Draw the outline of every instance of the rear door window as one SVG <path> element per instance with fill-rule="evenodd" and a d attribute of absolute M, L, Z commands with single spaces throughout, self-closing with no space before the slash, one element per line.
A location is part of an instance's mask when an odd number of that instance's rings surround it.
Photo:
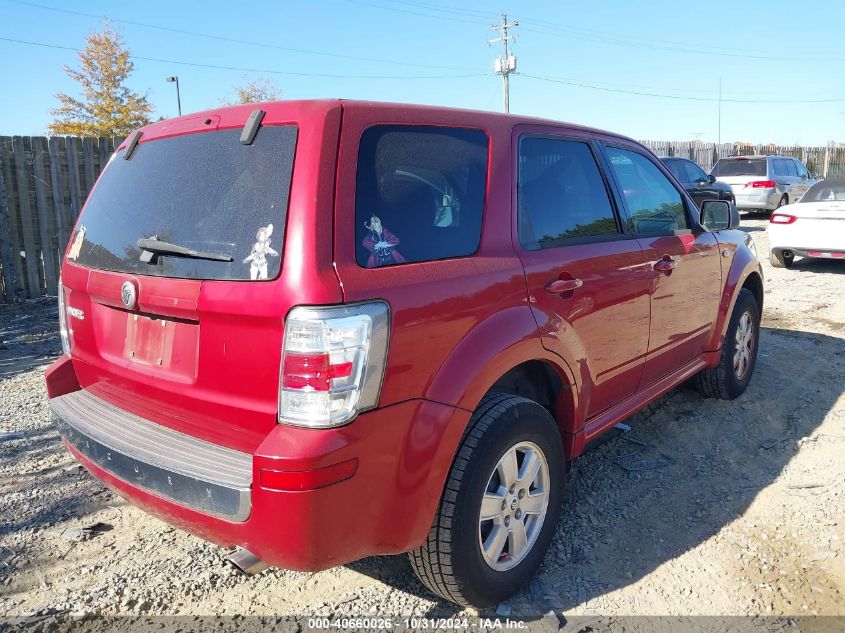
<path fill-rule="evenodd" d="M 690 228 L 686 213 L 682 195 L 656 165 L 643 155 L 636 152 L 616 147 L 608 146 L 606 150 L 609 161 L 625 200 L 636 233 L 641 234 L 669 233 Z"/>
<path fill-rule="evenodd" d="M 767 167 L 765 158 L 753 159 L 737 158 L 735 159 L 722 159 L 718 161 L 714 167 L 712 172 L 714 176 L 728 177 L 737 176 L 767 176 Z"/>
<path fill-rule="evenodd" d="M 68 259 L 83 266 L 117 272 L 191 279 L 226 280 L 273 279 L 279 274 L 297 132 L 294 126 L 265 126 L 260 129 L 252 145 L 240 144 L 241 129 L 197 133 L 139 143 L 129 160 L 124 160 L 123 150 L 110 161 L 86 204 L 68 252 Z M 231 261 L 216 261 L 162 254 L 144 262 L 138 241 L 154 239 L 195 251 L 221 256 Z"/>
<path fill-rule="evenodd" d="M 621 235 L 608 192 L 592 152 L 588 143 L 543 137 L 528 137 L 521 140 L 519 148 L 518 203 L 519 242 L 529 250 L 553 247 L 571 243 L 575 240 L 589 241 Z"/>
<path fill-rule="evenodd" d="M 478 130 L 439 127 L 382 125 L 369 128 L 362 134 L 359 150 L 356 185 L 356 260 L 361 267 L 372 268 L 470 255 L 477 250 L 480 239 L 486 187 L 488 147 L 487 134 Z"/>

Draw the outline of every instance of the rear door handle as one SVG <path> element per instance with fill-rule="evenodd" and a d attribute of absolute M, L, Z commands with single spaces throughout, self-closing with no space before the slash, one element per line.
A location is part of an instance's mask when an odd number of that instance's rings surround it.
<path fill-rule="evenodd" d="M 677 265 L 677 260 L 665 254 L 661 259 L 656 262 L 653 267 L 655 271 L 660 272 L 666 273 L 670 273 Z"/>
<path fill-rule="evenodd" d="M 570 292 L 582 286 L 584 282 L 580 279 L 557 279 L 548 283 L 545 287 L 546 292 L 553 294 L 561 294 L 566 292 Z"/>

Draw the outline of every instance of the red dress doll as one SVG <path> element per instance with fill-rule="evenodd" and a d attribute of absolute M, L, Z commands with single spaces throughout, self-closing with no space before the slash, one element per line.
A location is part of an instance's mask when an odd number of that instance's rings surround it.
<path fill-rule="evenodd" d="M 403 263 L 407 260 L 394 247 L 399 244 L 399 239 L 382 225 L 379 217 L 373 215 L 369 223 L 363 223 L 369 232 L 363 241 L 363 245 L 370 253 L 366 267 L 371 268 Z"/>

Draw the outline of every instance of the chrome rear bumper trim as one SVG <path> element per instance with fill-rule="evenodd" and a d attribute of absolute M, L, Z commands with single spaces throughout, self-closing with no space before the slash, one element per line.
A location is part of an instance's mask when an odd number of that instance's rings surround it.
<path fill-rule="evenodd" d="M 59 433 L 68 444 L 99 467 L 132 485 L 192 509 L 231 521 L 241 522 L 248 518 L 251 508 L 252 456 L 180 433 L 134 415 L 106 402 L 84 390 L 51 399 L 50 404 L 56 416 Z"/>

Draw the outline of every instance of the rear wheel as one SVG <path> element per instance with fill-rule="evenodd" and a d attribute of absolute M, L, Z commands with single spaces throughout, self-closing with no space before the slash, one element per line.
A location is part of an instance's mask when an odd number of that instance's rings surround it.
<path fill-rule="evenodd" d="M 770 252 L 770 262 L 773 267 L 778 268 L 787 268 L 791 267 L 794 261 L 794 255 L 792 252 L 779 249 L 772 249 Z"/>
<path fill-rule="evenodd" d="M 506 394 L 494 394 L 485 397 L 476 409 L 451 469 L 431 531 L 423 546 L 409 554 L 412 566 L 420 580 L 433 592 L 454 603 L 482 608 L 495 605 L 513 594 L 532 577 L 540 565 L 553 537 L 559 517 L 565 471 L 561 437 L 555 422 L 546 410 L 534 401 Z"/>
<path fill-rule="evenodd" d="M 776 208 L 778 209 L 789 204 L 788 196 L 785 193 L 780 199 Z"/>
<path fill-rule="evenodd" d="M 744 393 L 750 381 L 756 362 L 759 333 L 760 309 L 754 296 L 748 289 L 742 288 L 739 293 L 722 346 L 720 361 L 716 367 L 702 370 L 696 377 L 696 387 L 705 396 L 728 400 L 736 398 Z"/>

